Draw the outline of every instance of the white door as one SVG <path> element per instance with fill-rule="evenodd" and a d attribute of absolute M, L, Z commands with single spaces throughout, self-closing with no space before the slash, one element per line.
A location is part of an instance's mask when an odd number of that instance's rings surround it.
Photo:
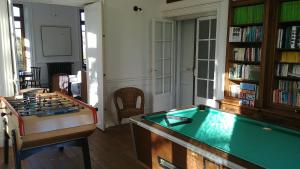
<path fill-rule="evenodd" d="M 86 44 L 87 66 L 87 73 L 88 103 L 93 106 L 99 108 L 97 113 L 98 117 L 98 122 L 97 127 L 103 130 L 105 129 L 105 121 L 103 105 L 103 51 L 102 28 L 102 1 L 91 4 L 84 7 L 85 14 L 86 34 Z"/>
<path fill-rule="evenodd" d="M 153 85 L 152 83 L 153 89 L 153 110 L 154 112 L 167 110 L 171 109 L 174 97 L 173 94 L 173 86 L 172 86 L 174 78 L 173 74 L 174 70 L 172 66 L 173 66 L 174 54 L 174 25 L 173 21 L 157 20 L 153 20 L 152 27 L 152 69 Z"/>
<path fill-rule="evenodd" d="M 215 15 L 210 17 L 203 17 L 197 19 L 196 42 L 196 57 L 195 62 L 196 60 L 195 66 L 196 64 L 195 71 L 195 94 L 194 92 L 195 100 L 196 105 L 200 104 L 204 104 L 213 107 L 218 108 L 218 104 L 215 100 L 215 90 L 216 92 L 215 85 L 216 87 L 215 80 L 216 75 L 215 70 L 215 65 L 216 37 L 216 33 L 217 21 Z"/>
<path fill-rule="evenodd" d="M 196 19 L 190 19 L 192 20 L 187 20 L 181 21 L 181 25 L 180 38 L 180 49 L 181 49 L 179 53 L 180 60 L 178 60 L 180 65 L 180 93 L 179 98 L 180 102 L 179 107 L 183 107 L 192 105 L 193 103 L 193 88 L 194 84 L 193 80 L 194 76 L 193 70 L 194 70 L 195 45 L 195 27 Z"/>

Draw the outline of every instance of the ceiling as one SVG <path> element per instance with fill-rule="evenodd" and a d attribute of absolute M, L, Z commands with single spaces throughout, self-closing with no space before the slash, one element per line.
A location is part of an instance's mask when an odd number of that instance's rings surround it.
<path fill-rule="evenodd" d="M 100 0 L 22 0 L 22 2 L 28 2 L 37 3 L 54 4 L 59 5 L 72 6 L 76 6 L 81 7 L 87 4 L 95 2 Z"/>

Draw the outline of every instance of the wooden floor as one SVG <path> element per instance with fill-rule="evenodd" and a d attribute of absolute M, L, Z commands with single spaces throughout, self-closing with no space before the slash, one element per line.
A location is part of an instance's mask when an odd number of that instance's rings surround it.
<path fill-rule="evenodd" d="M 97 129 L 95 133 L 89 138 L 90 151 L 92 167 L 94 169 L 146 169 L 135 159 L 134 155 L 130 129 L 130 125 L 120 125 L 122 126 L 113 127 L 108 129 L 104 132 Z M 68 147 L 62 152 L 60 152 L 56 149 L 47 150 L 36 154 L 28 158 L 22 162 L 22 169 L 84 169 L 82 156 L 81 149 L 77 147 Z M 10 151 L 10 162 L 7 166 L 3 164 L 3 152 L 0 148 L 0 169 L 14 169 L 14 167 L 12 155 L 12 151 Z"/>

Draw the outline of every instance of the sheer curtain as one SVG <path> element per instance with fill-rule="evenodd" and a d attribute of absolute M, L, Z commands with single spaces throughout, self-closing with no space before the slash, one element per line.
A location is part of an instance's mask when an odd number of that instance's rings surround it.
<path fill-rule="evenodd" d="M 8 5 L 9 4 L 7 0 L 1 0 L 0 3 L 0 96 L 13 96 L 14 94 L 14 73 L 15 71 L 13 67 L 13 59 L 12 50 L 13 52 L 11 45 L 11 33 L 9 24 L 10 24 L 9 12 Z"/>

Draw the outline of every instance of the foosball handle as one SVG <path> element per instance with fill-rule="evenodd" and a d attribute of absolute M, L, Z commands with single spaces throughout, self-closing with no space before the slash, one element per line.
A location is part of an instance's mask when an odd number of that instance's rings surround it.
<path fill-rule="evenodd" d="M 1 117 L 3 117 L 7 115 L 7 113 L 1 112 Z"/>

